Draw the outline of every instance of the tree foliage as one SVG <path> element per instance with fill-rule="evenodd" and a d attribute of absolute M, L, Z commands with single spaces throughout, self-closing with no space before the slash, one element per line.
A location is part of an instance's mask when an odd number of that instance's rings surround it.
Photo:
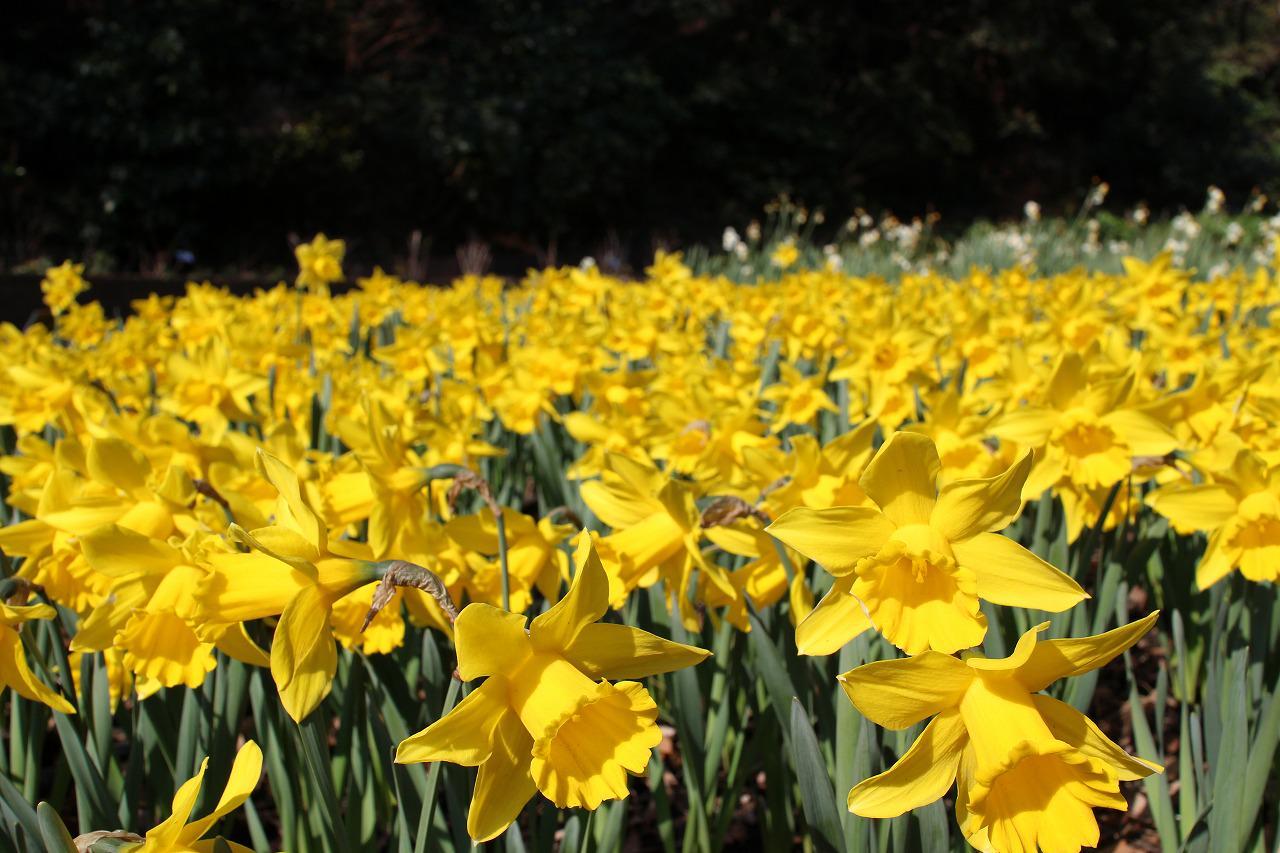
<path fill-rule="evenodd" d="M 396 253 L 414 228 L 449 248 L 473 235 L 509 248 L 565 243 L 588 250 L 610 231 L 644 248 L 653 233 L 695 240 L 751 215 L 779 191 L 843 213 L 858 203 L 916 213 L 932 206 L 953 219 L 1012 212 L 1027 197 L 1064 205 L 1096 176 L 1110 180 L 1120 197 L 1170 205 L 1197 200 L 1211 181 L 1238 195 L 1280 174 L 1280 13 L 1262 0 L 1120 4 L 1103 0 L 917 3 L 684 0 L 431 3 L 424 0 L 292 0 L 255 4 L 197 0 L 67 0 L 15 7 L 0 35 L 0 264 L 44 254 L 103 255 L 130 269 L 183 248 L 207 264 L 272 264 L 287 259 L 286 233 L 328 230 L 350 236 L 356 258 Z"/>

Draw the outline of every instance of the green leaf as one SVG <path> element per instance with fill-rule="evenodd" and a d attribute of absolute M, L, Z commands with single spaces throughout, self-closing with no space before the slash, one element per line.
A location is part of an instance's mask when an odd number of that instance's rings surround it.
<path fill-rule="evenodd" d="M 111 807 L 112 800 L 100 773 L 80 736 L 68 715 L 54 712 L 53 716 L 56 730 L 63 749 L 63 754 L 76 785 L 76 799 L 81 812 L 81 824 L 106 822 L 114 816 L 116 810 Z"/>
<path fill-rule="evenodd" d="M 0 773 L 0 814 L 11 829 L 11 834 L 16 837 L 18 827 L 32 840 L 41 837 L 38 816 L 25 797 L 5 774 Z"/>
<path fill-rule="evenodd" d="M 1244 657 L 1246 653 L 1243 649 L 1233 655 L 1226 668 L 1231 676 L 1225 703 L 1222 734 L 1217 763 L 1213 768 L 1213 809 L 1209 817 L 1209 835 L 1215 850 L 1224 853 L 1235 853 L 1242 850 L 1247 831 L 1251 827 L 1242 825 L 1242 798 L 1246 773 L 1241 773 L 1240 768 L 1246 767 L 1249 757 L 1248 716 L 1248 698 L 1244 678 Z"/>
<path fill-rule="evenodd" d="M 916 810 L 914 813 L 920 824 L 920 839 L 921 849 L 925 851 L 940 851 L 950 849 L 951 840 L 949 829 L 951 819 L 941 799 Z"/>
<path fill-rule="evenodd" d="M 417 828 L 417 834 L 414 849 L 415 853 L 424 853 L 430 832 L 440 774 L 442 769 L 442 762 L 432 762 L 427 775 L 427 785 Z M 456 679 L 451 679 L 439 717 L 442 717 L 450 711 L 456 702 L 462 683 Z"/>
<path fill-rule="evenodd" d="M 41 801 L 36 807 L 39 823 L 40 836 L 48 853 L 77 853 L 77 849 L 71 835 L 55 810 L 46 802 Z"/>
<path fill-rule="evenodd" d="M 791 704 L 790 724 L 791 734 L 791 748 L 801 795 L 801 804 L 807 824 L 813 829 L 825 848 L 843 853 L 845 849 L 840 816 L 826 762 L 822 756 L 815 733 L 799 700 L 793 698 Z"/>
<path fill-rule="evenodd" d="M 750 633 L 751 644 L 755 653 L 754 662 L 768 693 L 771 706 L 775 713 L 785 740 L 790 741 L 791 702 L 797 696 L 797 692 L 790 678 L 782 654 L 755 613 L 749 613 L 748 617 L 752 629 Z"/>
<path fill-rule="evenodd" d="M 1276 769 L 1273 759 L 1280 739 L 1280 688 L 1276 688 L 1266 702 L 1264 711 L 1249 745 L 1247 765 L 1244 776 L 1241 810 L 1241 827 L 1248 828 L 1253 826 L 1262 807 L 1269 779 Z"/>
<path fill-rule="evenodd" d="M 318 793 L 323 812 L 321 817 L 331 840 L 348 838 L 342 810 L 333 782 L 331 763 L 326 739 L 324 713 L 318 708 L 297 726 L 309 777 L 314 790 Z"/>
<path fill-rule="evenodd" d="M 1162 773 L 1150 775 L 1142 781 L 1150 803 L 1152 818 L 1162 842 L 1172 847 L 1179 838 L 1172 801 L 1166 776 Z M 1153 757 L 1157 756 L 1155 743 L 1150 727 L 1132 679 L 1130 678 L 1129 706 L 1135 744 L 1139 755 Z"/>

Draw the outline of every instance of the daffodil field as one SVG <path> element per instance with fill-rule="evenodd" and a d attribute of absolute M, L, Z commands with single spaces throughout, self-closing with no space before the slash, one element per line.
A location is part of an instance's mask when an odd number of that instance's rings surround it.
<path fill-rule="evenodd" d="M 532 270 L 518 283 L 472 274 L 439 288 L 377 272 L 342 290 L 344 244 L 321 237 L 297 247 L 298 279 L 245 296 L 193 282 L 181 298 L 141 298 L 126 317 L 107 317 L 75 263 L 50 268 L 43 284 L 48 322 L 0 326 L 3 515 L 0 519 L 0 851 L 457 851 L 772 850 L 877 851 L 1277 850 L 1280 721 L 1280 338 L 1270 325 L 1280 288 L 1272 262 L 1193 272 L 1170 251 L 1126 258 L 1119 270 L 1037 273 L 1031 264 L 947 273 L 912 267 L 889 279 L 779 241 L 748 277 L 726 235 L 724 260 L 696 265 L 661 251 L 639 281 L 610 277 L 594 266 Z"/>

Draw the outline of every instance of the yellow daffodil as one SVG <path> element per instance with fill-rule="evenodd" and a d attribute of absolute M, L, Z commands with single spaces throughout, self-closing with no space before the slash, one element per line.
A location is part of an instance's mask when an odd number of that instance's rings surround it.
<path fill-rule="evenodd" d="M 810 425 L 821 411 L 835 412 L 839 409 L 822 388 L 826 380 L 823 375 L 804 376 L 792 366 L 784 363 L 780 367 L 780 381 L 764 390 L 761 396 L 763 400 L 776 403 L 777 411 L 773 418 L 773 429 L 778 432 L 791 425 L 804 426 Z"/>
<path fill-rule="evenodd" d="M 252 550 L 248 553 L 212 554 L 207 559 L 211 571 L 197 583 L 197 617 L 207 629 L 279 615 L 270 652 L 270 667 L 286 711 L 298 722 L 311 713 L 330 691 L 337 664 L 337 649 L 331 619 L 335 602 L 378 579 L 367 545 L 328 538 L 326 526 L 305 495 L 295 472 L 275 457 L 261 450 L 258 457 L 264 475 L 279 491 L 273 524 L 250 532 L 232 524 L 231 535 Z"/>
<path fill-rule="evenodd" d="M 342 240 L 330 240 L 321 232 L 310 243 L 302 243 L 295 247 L 295 254 L 299 269 L 296 283 L 301 288 L 324 288 L 328 285 L 342 279 L 343 274 L 342 265 L 346 243 Z"/>
<path fill-rule="evenodd" d="M 74 706 L 63 697 L 40 681 L 30 669 L 26 661 L 20 630 L 22 624 L 32 620 L 45 620 L 55 618 L 56 612 L 53 607 L 45 604 L 17 606 L 0 603 L 0 688 L 9 687 L 20 696 L 46 705 L 56 711 L 67 714 L 75 714 Z"/>
<path fill-rule="evenodd" d="M 996 478 L 955 481 L 938 492 L 936 482 L 941 465 L 935 447 L 925 435 L 897 432 L 882 446 L 863 473 L 859 484 L 878 508 L 838 507 L 827 509 L 795 508 L 767 528 L 777 539 L 821 565 L 838 580 L 797 631 L 797 644 L 802 654 L 829 654 L 871 626 L 910 655 L 930 649 L 950 653 L 979 644 L 986 633 L 986 621 L 978 606 L 980 598 L 997 604 L 1063 611 L 1087 596 L 1077 583 L 1017 543 L 996 533 L 1020 514 L 1022 486 L 1032 466 L 1030 454 Z"/>
<path fill-rule="evenodd" d="M 250 374 L 232 363 L 232 355 L 222 341 L 209 341 L 188 354 L 175 353 L 169 358 L 167 381 L 171 386 L 164 400 L 165 408 L 179 417 L 197 423 L 217 436 L 226 428 L 228 420 L 250 420 L 255 417 L 251 396 L 267 389 L 265 378 Z"/>
<path fill-rule="evenodd" d="M 1016 409 L 1005 414 L 992 425 L 992 432 L 1001 439 L 1013 441 L 1022 447 L 1039 449 L 1036 464 L 1025 484 L 1024 498 L 1037 499 L 1045 489 L 1053 487 L 1065 506 L 1069 539 L 1075 540 L 1086 525 L 1095 521 L 1083 512 L 1090 499 L 1099 504 L 1098 496 L 1133 472 L 1136 457 L 1162 457 L 1175 449 L 1178 441 L 1160 422 L 1132 405 L 1133 373 L 1095 379 L 1089 375 L 1086 364 L 1078 353 L 1063 354 L 1050 380 L 1045 405 Z"/>
<path fill-rule="evenodd" d="M 773 250 L 770 255 L 770 261 L 774 266 L 784 270 L 794 265 L 801 255 L 794 239 L 789 238 L 780 242 Z"/>
<path fill-rule="evenodd" d="M 512 611 L 524 611 L 532 601 L 531 591 L 536 587 L 549 602 L 558 599 L 562 579 L 567 580 L 569 575 L 568 555 L 557 546 L 574 535 L 573 526 L 557 524 L 550 518 L 535 520 L 510 508 L 502 508 L 505 530 Z M 500 550 L 494 514 L 486 508 L 476 515 L 455 517 L 445 524 L 446 534 L 463 548 L 476 553 L 496 556 Z M 500 572 L 489 571 L 487 588 L 482 589 L 473 581 L 477 600 L 495 604 L 500 603 Z"/>
<path fill-rule="evenodd" d="M 71 644 L 72 651 L 121 651 L 123 667 L 133 675 L 139 698 L 146 698 L 163 687 L 199 687 L 216 665 L 215 648 L 244 663 L 268 666 L 268 656 L 249 639 L 241 623 L 205 627 L 190 592 L 201 584 L 209 572 L 205 565 L 205 551 L 210 548 L 224 554 L 213 537 L 194 535 L 180 548 L 115 525 L 106 525 L 81 537 L 81 546 L 90 567 L 114 580 L 110 596 L 83 620 Z"/>
<path fill-rule="evenodd" d="M 731 573 L 730 581 L 740 593 L 725 611 L 724 617 L 739 630 L 749 631 L 748 604 L 758 609 L 769 607 L 789 593 L 791 606 L 789 617 L 797 624 L 813 609 L 812 594 L 802 573 L 798 572 L 789 580 L 779 547 L 756 520 L 740 520 L 730 526 L 713 526 L 706 529 L 707 538 L 727 553 L 749 558 L 749 562 Z M 800 565 L 799 555 L 784 548 L 793 567 Z"/>
<path fill-rule="evenodd" d="M 857 784 L 849 793 L 848 810 L 863 817 L 890 818 L 935 801 L 957 784 L 956 816 L 967 841 L 981 851 L 1074 851 L 1099 844 L 1099 829 L 1091 809 L 1128 807 L 1118 785 L 1163 770 L 1158 764 L 1130 756 L 1106 737 L 1090 719 L 1066 704 L 1039 692 L 1057 680 L 1095 670 L 1140 640 L 1158 616 L 1154 614 L 1093 638 L 1036 641 L 1047 622 L 1024 633 L 1010 657 L 992 660 L 972 653 L 961 660 L 932 650 L 906 659 L 872 662 L 839 676 L 847 696 L 863 715 L 887 729 L 900 730 L 934 717 L 909 750 L 889 770 Z"/>
<path fill-rule="evenodd" d="M 236 754 L 228 781 L 212 812 L 203 818 L 188 823 L 199 798 L 209 758 L 204 759 L 197 774 L 182 784 L 173 797 L 170 817 L 146 833 L 145 841 L 137 844 L 128 844 L 121 847 L 122 853 L 211 853 L 216 849 L 214 840 L 204 840 L 205 836 L 221 818 L 238 808 L 247 800 L 258 783 L 262 769 L 262 752 L 255 742 L 251 740 L 245 743 Z M 235 853 L 253 853 L 252 849 L 222 838 L 221 842 Z"/>
<path fill-rule="evenodd" d="M 506 829 L 537 790 L 560 807 L 598 808 L 602 801 L 627 797 L 627 774 L 642 774 L 661 736 L 656 725 L 657 707 L 641 684 L 627 680 L 690 666 L 707 657 L 707 651 L 665 640 L 641 630 L 618 624 L 596 624 L 608 609 L 609 584 L 588 535 L 583 535 L 575 555 L 576 574 L 569 592 L 557 605 L 533 619 L 526 630 L 524 617 L 484 604 L 470 604 L 458 617 L 455 626 L 459 677 L 465 680 L 487 679 L 446 716 L 398 745 L 396 762 L 444 761 L 479 768 L 467 826 L 477 843 L 494 838 Z"/>
<path fill-rule="evenodd" d="M 55 315 L 61 314 L 74 304 L 77 296 L 89 288 L 88 282 L 83 278 L 84 264 L 75 264 L 65 260 L 60 266 L 48 268 L 41 283 L 45 303 Z"/>
<path fill-rule="evenodd" d="M 816 508 L 868 505 L 869 500 L 857 481 L 873 454 L 872 439 L 877 424 L 872 420 L 867 420 L 857 428 L 822 445 L 812 435 L 800 434 L 790 437 L 790 453 L 770 448 L 747 448 L 744 452 L 747 466 L 754 481 L 758 484 L 760 500 L 766 511 L 775 516 L 797 506 Z"/>
<path fill-rule="evenodd" d="M 614 532 L 601 540 L 601 549 L 611 570 L 612 600 L 616 606 L 633 588 L 650 586 L 662 577 L 676 598 L 679 615 L 689 630 L 697 630 L 700 622 L 690 595 L 696 591 L 701 599 L 713 604 L 727 604 L 737 595 L 724 569 L 706 560 L 699 545 L 702 533 L 693 490 L 687 483 L 668 478 L 661 471 L 618 455 L 609 455 L 603 478 L 582 484 L 582 498 L 597 516 L 614 528 Z M 693 574 L 697 568 L 696 590 Z"/>
<path fill-rule="evenodd" d="M 1203 591 L 1237 568 L 1249 581 L 1280 581 L 1280 465 L 1269 465 L 1256 454 L 1242 449 L 1229 471 L 1214 477 L 1214 482 L 1197 485 L 1168 485 L 1151 493 L 1146 500 L 1151 507 L 1169 519 L 1180 532 L 1204 531 L 1210 534 L 1208 546 L 1197 567 L 1197 584 Z"/>

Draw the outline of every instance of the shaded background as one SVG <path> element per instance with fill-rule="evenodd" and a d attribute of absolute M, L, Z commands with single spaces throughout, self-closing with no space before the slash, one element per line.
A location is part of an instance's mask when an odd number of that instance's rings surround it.
<path fill-rule="evenodd" d="M 1274 1 L 962 0 L 940 3 L 525 0 L 269 2 L 53 0 L 8 8 L 0 37 L 0 271 L 42 259 L 81 258 L 101 269 L 164 274 L 182 268 L 271 270 L 290 263 L 289 237 L 322 231 L 347 238 L 353 267 L 405 257 L 412 231 L 423 233 L 426 252 L 452 256 L 457 245 L 476 238 L 512 264 L 570 260 L 605 249 L 643 258 L 655 242 L 715 241 L 724 224 L 742 224 L 780 191 L 844 217 L 857 205 L 909 215 L 936 209 L 957 228 L 971 217 L 1014 215 L 1029 197 L 1051 210 L 1077 205 L 1093 177 L 1109 180 L 1119 204 L 1144 199 L 1158 209 L 1199 204 L 1211 182 L 1237 200 L 1280 175 L 1280 14 Z"/>

